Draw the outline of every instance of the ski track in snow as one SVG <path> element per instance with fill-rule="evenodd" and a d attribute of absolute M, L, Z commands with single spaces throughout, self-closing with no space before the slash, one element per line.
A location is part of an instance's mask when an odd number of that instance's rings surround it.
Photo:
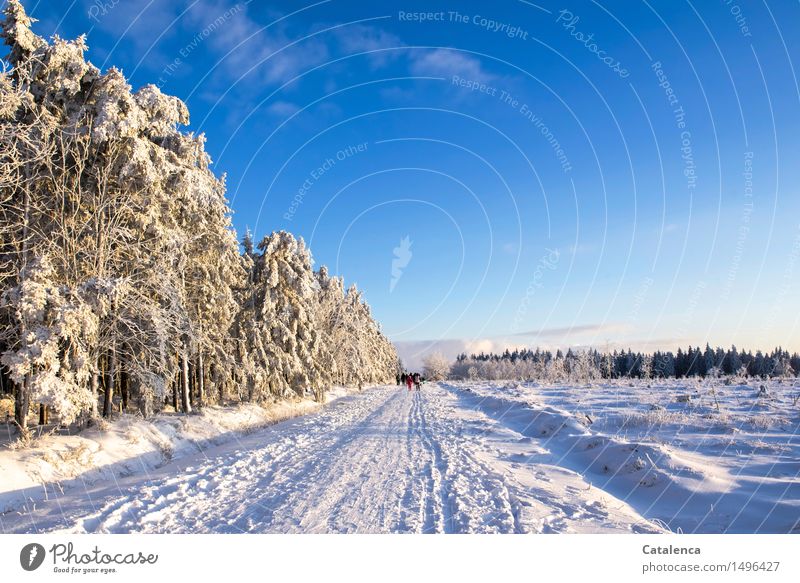
<path fill-rule="evenodd" d="M 465 401 L 458 391 L 446 385 L 426 384 L 420 393 L 393 386 L 377 387 L 335 402 L 320 412 L 262 429 L 240 439 L 168 465 L 153 473 L 70 491 L 37 507 L 1 516 L 5 532 L 122 532 L 187 533 L 205 532 L 342 533 L 397 532 L 432 533 L 619 532 L 660 532 L 660 527 L 644 519 L 625 502 L 592 485 L 574 470 L 531 459 L 548 459 L 547 443 L 524 435 Z"/>

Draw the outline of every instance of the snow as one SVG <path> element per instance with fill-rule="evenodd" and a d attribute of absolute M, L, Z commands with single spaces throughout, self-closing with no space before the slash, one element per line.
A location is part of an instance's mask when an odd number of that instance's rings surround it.
<path fill-rule="evenodd" d="M 9 513 L 24 512 L 72 491 L 86 492 L 89 487 L 110 482 L 129 476 L 147 477 L 152 472 L 172 462 L 195 455 L 220 444 L 238 440 L 244 435 L 283 420 L 317 411 L 322 405 L 310 400 L 280 401 L 263 406 L 247 403 L 229 407 L 207 406 L 197 415 L 161 414 L 148 421 L 134 415 L 123 415 L 104 429 L 94 428 L 85 430 L 75 435 L 60 435 L 54 432 L 42 434 L 30 448 L 15 448 L 10 430 L 4 439 L 6 447 L 0 449 L 0 532 Z M 350 389 L 334 386 L 327 394 L 328 404 L 348 394 Z"/>
<path fill-rule="evenodd" d="M 633 507 L 638 514 L 672 531 L 713 533 L 800 532 L 800 441 L 798 435 L 800 416 L 796 399 L 800 390 L 794 381 L 753 382 L 755 386 L 729 385 L 710 380 L 700 384 L 680 380 L 649 382 L 625 380 L 613 383 L 596 383 L 574 386 L 511 383 L 501 388 L 492 383 L 453 384 L 450 389 L 461 395 L 461 400 L 523 435 L 534 439 L 546 452 L 533 452 L 524 459 L 527 464 L 550 463 L 578 472 L 587 482 Z M 768 398 L 757 396 L 764 384 Z"/>
<path fill-rule="evenodd" d="M 237 435 L 236 440 L 211 440 L 203 451 L 188 443 L 169 463 L 148 463 L 147 449 L 134 445 L 125 461 L 127 472 L 80 474 L 64 492 L 47 483 L 48 499 L 16 506 L 0 516 L 4 532 L 275 532 L 545 533 L 550 532 L 797 532 L 800 512 L 797 387 L 777 380 L 765 384 L 768 397 L 758 397 L 759 386 L 726 386 L 719 382 L 694 386 L 683 381 L 624 381 L 575 386 L 530 383 L 448 382 L 425 384 L 419 393 L 394 386 L 383 386 L 344 396 L 310 414 Z M 191 416 L 170 418 L 170 423 L 195 420 L 200 426 L 212 420 Z M 124 430 L 114 426 L 107 439 L 121 441 Z M 11 490 L 6 467 L 2 465 L 2 491 Z M 120 445 L 102 444 L 107 452 L 118 452 Z M 688 402 L 678 402 L 680 395 L 691 395 Z"/>

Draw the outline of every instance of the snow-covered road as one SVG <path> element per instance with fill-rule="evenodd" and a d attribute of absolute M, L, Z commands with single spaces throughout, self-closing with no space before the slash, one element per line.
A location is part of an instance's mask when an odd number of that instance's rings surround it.
<path fill-rule="evenodd" d="M 657 532 L 659 528 L 636 513 L 628 504 L 589 484 L 580 474 L 554 463 L 545 463 L 549 458 L 546 441 L 517 433 L 511 426 L 471 405 L 456 388 L 430 383 L 416 394 L 394 386 L 378 387 L 336 401 L 319 412 L 262 429 L 223 445 L 167 465 L 155 473 L 139 474 L 81 489 L 75 488 L 34 508 L 2 516 L 5 532 L 278 532 L 505 532 Z"/>

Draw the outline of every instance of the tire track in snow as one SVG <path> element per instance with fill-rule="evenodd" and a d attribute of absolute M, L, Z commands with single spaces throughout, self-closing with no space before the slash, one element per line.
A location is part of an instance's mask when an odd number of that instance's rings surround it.
<path fill-rule="evenodd" d="M 425 520 L 422 533 L 447 533 L 452 532 L 452 514 L 449 502 L 449 493 L 443 480 L 442 473 L 444 463 L 434 441 L 428 433 L 424 413 L 422 407 L 422 398 L 421 393 L 415 391 L 412 395 L 413 403 L 413 415 L 415 419 L 413 430 L 426 454 L 425 474 L 427 478 L 427 489 L 426 493 L 427 503 L 425 507 Z"/>
<path fill-rule="evenodd" d="M 95 511 L 74 492 L 35 510 L 35 531 L 27 516 L 5 526 L 8 531 L 31 532 L 59 530 L 73 532 L 438 532 L 518 532 L 630 530 L 631 517 L 608 509 L 589 492 L 580 477 L 545 463 L 513 463 L 519 456 L 526 457 L 534 445 L 480 412 L 466 406 L 450 391 L 434 382 L 419 392 L 407 392 L 404 387 L 378 387 L 336 402 L 321 411 L 255 432 L 239 440 L 165 467 L 148 478 L 133 475 L 117 484 L 97 484 L 90 495 L 99 504 Z"/>
<path fill-rule="evenodd" d="M 353 439 L 353 428 L 362 425 L 385 404 L 379 388 L 350 399 L 346 403 L 338 402 L 319 413 L 289 421 L 255 433 L 240 441 L 239 446 L 248 447 L 263 437 L 266 443 L 244 451 L 234 452 L 223 458 L 208 457 L 196 466 L 181 470 L 180 475 L 172 476 L 164 472 L 176 469 L 168 467 L 145 483 L 135 483 L 124 490 L 109 489 L 92 497 L 109 500 L 98 512 L 79 523 L 81 530 L 88 532 L 249 532 L 259 525 L 291 519 L 278 504 L 279 500 L 290 498 L 302 485 L 301 480 L 313 479 L 315 462 L 324 459 Z M 199 475 L 214 485 L 211 497 L 186 488 L 182 497 L 175 492 L 176 484 L 195 482 Z M 160 516 L 166 507 L 170 508 L 169 516 Z"/>
<path fill-rule="evenodd" d="M 480 461 L 475 454 L 475 447 L 480 445 L 463 432 L 461 412 L 452 396 L 435 383 L 426 392 L 426 405 L 430 412 L 431 426 L 436 427 L 432 433 L 437 437 L 433 444 L 439 464 L 443 471 L 446 496 L 442 500 L 446 504 L 450 532 L 519 532 L 523 530 L 518 524 L 511 503 L 511 495 L 506 485 L 506 479 L 487 464 Z M 423 426 L 428 423 L 423 414 Z"/>

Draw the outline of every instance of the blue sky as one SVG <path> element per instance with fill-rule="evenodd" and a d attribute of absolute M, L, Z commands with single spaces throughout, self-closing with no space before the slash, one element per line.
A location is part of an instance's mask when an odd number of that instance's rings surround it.
<path fill-rule="evenodd" d="M 674 347 L 688 343 L 800 349 L 797 302 L 800 276 L 800 199 L 797 188 L 800 93 L 795 67 L 800 49 L 791 24 L 800 21 L 800 7 L 794 3 L 678 2 L 394 2 L 369 3 L 334 0 L 313 3 L 213 0 L 25 1 L 38 33 L 72 38 L 87 32 L 90 60 L 100 67 L 119 66 L 135 88 L 150 82 L 188 102 L 194 131 L 205 132 L 216 173 L 226 173 L 237 231 L 249 227 L 258 236 L 283 228 L 305 237 L 316 260 L 362 288 L 384 328 L 410 363 L 429 350 L 496 349 L 510 345 Z"/>

